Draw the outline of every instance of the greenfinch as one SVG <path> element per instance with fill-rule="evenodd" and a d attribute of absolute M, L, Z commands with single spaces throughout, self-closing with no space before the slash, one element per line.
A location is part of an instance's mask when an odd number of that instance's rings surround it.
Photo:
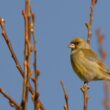
<path fill-rule="evenodd" d="M 70 58 L 72 66 L 72 67 L 75 72 L 79 77 L 80 79 L 84 81 L 84 83 L 87 83 L 91 81 L 104 80 L 110 80 L 110 71 L 107 67 L 103 62 L 103 61 L 100 60 L 95 52 L 91 49 L 89 43 L 88 45 L 87 41 L 81 38 L 76 38 L 72 40 L 69 45 L 69 48 L 71 48 L 71 53 Z"/>

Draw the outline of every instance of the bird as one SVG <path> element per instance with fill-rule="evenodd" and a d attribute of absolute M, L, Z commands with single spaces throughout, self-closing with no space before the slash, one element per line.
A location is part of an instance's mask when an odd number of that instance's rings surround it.
<path fill-rule="evenodd" d="M 71 50 L 70 58 L 72 67 L 75 72 L 79 78 L 83 81 L 84 81 L 84 84 L 89 82 L 91 81 L 106 80 L 110 80 L 110 71 L 106 65 L 98 56 L 90 47 L 89 43 L 85 40 L 79 37 L 74 38 L 69 44 L 69 47 Z"/>

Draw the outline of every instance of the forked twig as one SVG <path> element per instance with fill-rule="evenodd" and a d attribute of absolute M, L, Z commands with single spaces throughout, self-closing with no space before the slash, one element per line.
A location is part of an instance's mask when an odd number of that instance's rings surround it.
<path fill-rule="evenodd" d="M 84 109 L 82 110 L 88 110 L 88 101 L 89 97 L 88 94 L 89 86 L 88 88 L 87 84 L 84 84 L 81 89 L 82 93 L 83 93 L 84 101 Z"/>

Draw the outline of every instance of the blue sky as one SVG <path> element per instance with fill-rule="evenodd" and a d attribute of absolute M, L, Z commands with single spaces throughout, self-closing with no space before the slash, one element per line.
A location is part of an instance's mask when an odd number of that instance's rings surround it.
<path fill-rule="evenodd" d="M 38 67 L 41 72 L 39 79 L 39 84 L 40 98 L 45 106 L 46 110 L 63 110 L 63 105 L 64 107 L 65 102 L 62 89 L 60 85 L 60 80 L 64 80 L 65 86 L 68 92 L 69 100 L 70 110 L 83 110 L 83 97 L 80 88 L 83 83 L 74 73 L 71 67 L 70 60 L 70 50 L 67 46 L 70 41 L 77 36 L 81 36 L 83 38 L 87 39 L 87 30 L 85 26 L 85 22 L 89 21 L 90 4 L 90 0 L 50 0 L 40 0 L 34 1 L 31 0 L 32 4 L 33 10 L 37 16 L 36 21 L 36 31 L 38 43 Z M 0 16 L 6 20 L 6 27 L 9 38 L 11 41 L 14 49 L 16 53 L 21 65 L 23 66 L 24 34 L 24 22 L 21 13 L 24 8 L 24 1 L 20 0 L 11 0 L 11 2 L 5 0 L 1 0 L 0 7 Z M 0 36 L 0 87 L 4 88 L 7 93 L 19 102 L 21 101 L 22 89 L 22 85 L 23 81 L 18 71 L 15 66 L 15 64 L 11 57 L 10 53 L 1 34 Z M 106 61 L 109 68 L 110 66 L 110 59 L 109 61 L 110 51 L 108 47 L 110 40 L 110 17 L 109 8 L 110 0 L 98 0 L 98 2 L 95 9 L 94 16 L 93 31 L 92 29 L 93 34 L 91 42 L 91 46 L 98 54 L 98 50 L 97 39 L 95 33 L 96 28 L 101 28 L 105 36 L 104 47 L 108 54 Z M 103 85 L 103 81 L 99 81 L 95 82 L 91 82 L 89 85 L 90 87 L 89 94 L 90 97 L 89 102 L 89 110 L 97 109 L 104 110 L 103 103 L 104 94 Z M 11 108 L 7 100 L 0 94 L 0 110 L 15 110 Z M 28 110 L 33 110 L 33 105 L 29 99 L 29 105 Z M 0 32 L 1 33 L 1 29 Z"/>

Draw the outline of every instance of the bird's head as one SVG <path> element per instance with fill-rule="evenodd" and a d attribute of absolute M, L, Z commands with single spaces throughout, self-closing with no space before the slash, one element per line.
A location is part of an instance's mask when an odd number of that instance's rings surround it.
<path fill-rule="evenodd" d="M 70 43 L 69 46 L 70 49 L 71 47 L 71 50 L 82 49 L 89 49 L 90 47 L 86 40 L 83 39 L 78 37 L 78 38 L 73 39 Z"/>

